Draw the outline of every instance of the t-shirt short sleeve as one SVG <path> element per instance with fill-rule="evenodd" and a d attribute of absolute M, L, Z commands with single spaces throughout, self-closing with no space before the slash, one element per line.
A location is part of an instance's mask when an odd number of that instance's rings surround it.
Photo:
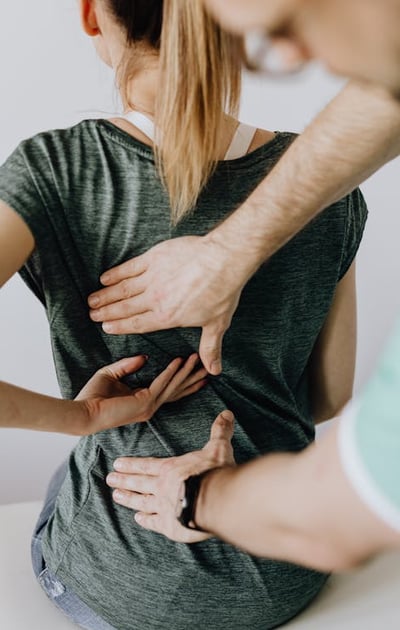
<path fill-rule="evenodd" d="M 400 317 L 393 335 L 390 339 L 378 368 L 360 399 L 348 407 L 342 420 L 339 436 L 340 452 L 344 468 L 349 478 L 359 495 L 372 510 L 390 526 L 400 532 Z"/>
<path fill-rule="evenodd" d="M 36 241 L 40 240 L 42 234 L 45 228 L 45 214 L 44 209 L 45 205 L 40 192 L 26 158 L 24 148 L 23 142 L 12 154 L 0 168 L 0 199 L 21 216 L 30 229 Z"/>
<path fill-rule="evenodd" d="M 360 189 L 356 189 L 346 197 L 347 207 L 347 219 L 340 272 L 339 279 L 342 279 L 350 267 L 356 256 L 363 234 L 368 214 L 367 206 Z"/>

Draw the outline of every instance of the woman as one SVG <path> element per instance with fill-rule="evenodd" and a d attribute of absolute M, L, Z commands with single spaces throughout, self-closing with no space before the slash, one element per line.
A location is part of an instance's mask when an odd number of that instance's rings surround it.
<path fill-rule="evenodd" d="M 66 467 L 54 480 L 34 541 L 35 570 L 48 595 L 83 628 L 162 628 L 264 629 L 275 627 L 294 616 L 311 601 L 326 581 L 326 575 L 287 564 L 253 558 L 212 539 L 195 545 L 179 545 L 138 527 L 129 511 L 115 503 L 105 480 L 118 455 L 165 457 L 193 450 L 207 442 L 211 419 L 227 406 L 236 414 L 236 427 L 233 441 L 236 460 L 242 462 L 269 451 L 302 449 L 314 438 L 314 422 L 329 418 L 351 396 L 355 348 L 354 260 L 367 214 L 359 191 L 327 210 L 257 273 L 246 288 L 224 346 L 225 372 L 194 396 L 160 409 L 147 424 L 134 424 L 81 439 Z M 60 383 L 65 397 L 73 398 L 96 367 L 133 352 L 151 357 L 141 371 L 130 376 L 128 385 L 145 387 L 173 357 L 191 355 L 199 343 L 198 329 L 173 330 L 145 335 L 110 335 L 95 322 L 102 321 L 101 310 L 88 318 L 86 297 L 98 288 L 101 272 L 138 255 L 156 243 L 178 235 L 205 233 L 244 200 L 292 142 L 293 135 L 257 130 L 255 134 L 241 127 L 231 115 L 238 105 L 240 80 L 239 42 L 219 30 L 195 0 L 80 0 L 84 29 L 95 38 L 101 58 L 115 69 L 125 111 L 138 110 L 156 121 L 154 154 L 149 125 L 139 118 L 85 121 L 71 129 L 45 133 L 23 143 L 0 170 L 0 200 L 35 242 L 35 251 L 18 243 L 24 278 L 45 298 Z"/>

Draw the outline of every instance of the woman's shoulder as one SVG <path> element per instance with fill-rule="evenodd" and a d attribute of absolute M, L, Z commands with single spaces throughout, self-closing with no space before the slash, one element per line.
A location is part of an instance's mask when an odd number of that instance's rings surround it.
<path fill-rule="evenodd" d="M 96 127 L 97 120 L 84 120 L 72 126 L 41 131 L 38 133 L 21 141 L 18 148 L 28 153 L 35 150 L 45 152 L 53 150 L 59 146 L 71 145 L 71 143 L 81 142 L 86 139 L 89 135 L 94 136 Z"/>

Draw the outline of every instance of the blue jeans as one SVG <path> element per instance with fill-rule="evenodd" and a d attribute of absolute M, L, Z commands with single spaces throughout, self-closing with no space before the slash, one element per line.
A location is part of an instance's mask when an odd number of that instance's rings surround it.
<path fill-rule="evenodd" d="M 42 588 L 53 603 L 70 619 L 79 626 L 87 630 L 116 630 L 96 614 L 66 586 L 60 582 L 58 578 L 52 574 L 46 564 L 42 554 L 42 537 L 49 519 L 54 511 L 56 499 L 66 474 L 68 462 L 64 462 L 53 476 L 49 485 L 44 505 L 35 528 L 32 539 L 31 550 L 33 570 Z"/>

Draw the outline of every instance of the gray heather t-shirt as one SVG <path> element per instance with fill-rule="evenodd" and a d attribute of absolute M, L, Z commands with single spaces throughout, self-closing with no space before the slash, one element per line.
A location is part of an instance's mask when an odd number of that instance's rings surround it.
<path fill-rule="evenodd" d="M 310 404 L 308 364 L 313 347 L 329 310 L 336 286 L 356 255 L 366 219 L 366 209 L 359 190 L 350 195 L 324 212 L 262 267 L 245 288 L 231 327 L 223 340 L 224 372 L 198 394 L 160 409 L 150 423 L 127 426 L 81 439 L 70 456 L 68 473 L 44 537 L 44 556 L 51 570 L 106 621 L 119 630 L 201 630 L 265 630 L 279 625 L 300 611 L 320 590 L 327 576 L 295 565 L 254 558 L 215 539 L 196 545 L 178 544 L 140 528 L 133 520 L 132 512 L 113 503 L 105 478 L 116 457 L 125 455 L 166 457 L 197 449 L 207 442 L 212 421 L 221 410 L 229 407 L 237 418 L 233 445 L 238 463 L 271 451 L 303 449 L 315 436 Z M 190 234 L 205 234 L 244 201 L 289 146 L 294 135 L 280 132 L 270 143 L 235 161 L 221 162 L 198 202 L 195 212 L 172 229 L 168 199 L 157 175 L 151 150 L 107 121 L 85 121 L 70 129 L 46 132 L 22 143 L 0 170 L 0 198 L 24 218 L 35 238 L 36 250 L 20 274 L 45 306 L 49 321 L 55 363 L 62 394 L 71 399 L 99 367 L 126 356 L 145 353 L 151 357 L 147 365 L 129 380 L 132 385 L 145 386 L 176 356 L 186 356 L 198 349 L 199 329 L 179 329 L 144 335 L 107 336 L 88 316 L 87 296 L 98 288 L 101 273 L 169 238 Z M 248 243 L 243 242 L 242 256 L 247 256 Z"/>

